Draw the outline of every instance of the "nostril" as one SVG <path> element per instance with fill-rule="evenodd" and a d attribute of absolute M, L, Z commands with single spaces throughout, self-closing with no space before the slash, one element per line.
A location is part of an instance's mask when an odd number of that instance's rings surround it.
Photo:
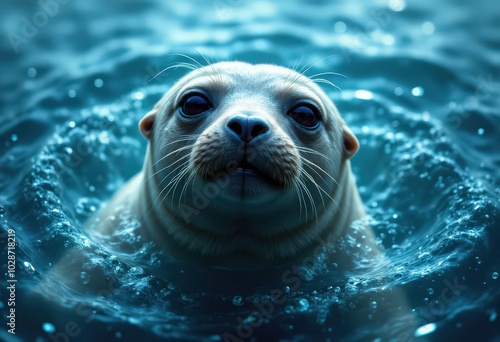
<path fill-rule="evenodd" d="M 248 143 L 254 139 L 262 136 L 267 134 L 271 129 L 267 122 L 261 118 L 244 115 L 236 115 L 227 122 L 225 127 L 229 134 L 243 142 Z"/>
<path fill-rule="evenodd" d="M 252 128 L 250 134 L 251 139 L 255 138 L 260 135 L 262 135 L 268 132 L 269 130 L 269 126 L 260 123 L 256 123 Z"/>
<path fill-rule="evenodd" d="M 238 120 L 233 120 L 228 123 L 228 127 L 239 136 L 241 136 L 243 132 L 243 130 L 242 126 Z"/>

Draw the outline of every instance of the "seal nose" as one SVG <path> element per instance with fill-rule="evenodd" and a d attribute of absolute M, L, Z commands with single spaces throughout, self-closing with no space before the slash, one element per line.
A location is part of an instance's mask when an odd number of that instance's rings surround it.
<path fill-rule="evenodd" d="M 226 125 L 226 129 L 229 133 L 245 143 L 247 143 L 258 137 L 266 136 L 270 131 L 270 127 L 268 123 L 263 119 L 258 117 L 243 115 L 235 115 L 229 120 Z"/>

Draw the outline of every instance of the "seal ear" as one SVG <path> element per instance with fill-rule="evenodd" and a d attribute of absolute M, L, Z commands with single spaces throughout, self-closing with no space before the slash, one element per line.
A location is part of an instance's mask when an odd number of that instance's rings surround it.
<path fill-rule="evenodd" d="M 143 136 L 148 140 L 150 140 L 152 136 L 153 130 L 153 126 L 156 116 L 156 110 L 153 110 L 149 112 L 140 120 L 139 125 L 139 129 Z"/>
<path fill-rule="evenodd" d="M 343 137 L 344 149 L 344 153 L 347 159 L 351 158 L 352 157 L 356 154 L 359 149 L 359 143 L 357 138 L 356 137 L 349 128 L 345 125 L 342 126 Z"/>

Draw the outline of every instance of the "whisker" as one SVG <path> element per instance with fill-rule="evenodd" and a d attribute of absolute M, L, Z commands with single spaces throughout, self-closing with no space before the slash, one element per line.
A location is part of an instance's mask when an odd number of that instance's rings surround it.
<path fill-rule="evenodd" d="M 329 72 L 324 72 L 318 73 L 314 75 L 308 77 L 311 79 L 315 78 L 319 76 L 328 75 L 340 76 L 346 78 L 348 77 L 344 75 L 339 73 L 333 72 L 331 72 L 327 71 Z"/>
<path fill-rule="evenodd" d="M 185 150 L 192 148 L 194 145 L 189 145 L 181 147 L 169 153 L 161 158 L 156 162 L 152 165 L 152 169 L 155 166 L 164 159 L 171 155 L 175 153 L 178 153 Z M 166 168 L 162 168 L 162 169 L 156 172 L 152 175 L 146 179 L 146 181 L 150 179 L 150 178 L 154 176 L 158 173 L 165 169 Z M 190 155 L 189 154 L 185 154 L 187 155 L 182 157 L 183 158 Z M 171 165 L 167 165 L 168 168 Z M 174 161 L 173 165 L 175 163 Z"/>
<path fill-rule="evenodd" d="M 343 90 L 338 86 L 336 85 L 332 82 L 326 79 L 319 79 L 315 78 L 317 79 L 310 79 L 314 82 L 318 84 L 322 83 L 325 84 L 332 86 L 335 89 L 341 92 Z"/>
<path fill-rule="evenodd" d="M 325 155 L 310 148 L 305 147 L 301 146 L 296 146 L 296 148 L 300 151 L 307 153 L 309 153 L 317 155 L 322 157 L 326 159 L 327 160 L 331 159 L 329 158 Z"/>
<path fill-rule="evenodd" d="M 161 196 L 164 191 L 175 181 L 184 170 L 183 170 L 173 178 L 160 192 L 156 198 L 152 206 L 151 211 L 154 208 L 158 200 Z M 163 183 L 164 180 L 168 178 L 168 176 L 174 172 L 178 169 L 184 167 L 188 168 L 187 167 L 189 161 L 190 160 L 186 161 L 174 169 L 168 174 L 163 178 L 159 184 Z"/>
<path fill-rule="evenodd" d="M 339 188 L 342 189 L 342 187 L 335 178 L 332 177 L 329 173 L 324 170 L 319 166 L 313 162 L 303 157 L 301 157 L 301 160 L 309 165 L 311 165 L 315 167 L 322 172 L 327 176 L 333 181 L 334 181 Z"/>

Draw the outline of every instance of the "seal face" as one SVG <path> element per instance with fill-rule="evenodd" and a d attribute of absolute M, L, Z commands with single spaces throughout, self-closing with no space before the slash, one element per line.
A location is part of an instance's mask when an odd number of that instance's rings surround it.
<path fill-rule="evenodd" d="M 311 248 L 317 238 L 333 231 L 340 235 L 352 221 L 363 216 L 364 212 L 350 169 L 349 159 L 359 149 L 357 141 L 326 94 L 310 79 L 290 69 L 266 64 L 255 65 L 239 62 L 222 62 L 195 70 L 177 82 L 139 123 L 140 132 L 150 141 L 142 172 L 119 192 L 109 205 L 112 209 L 126 200 L 139 218 L 144 229 L 174 255 L 182 259 L 198 261 L 212 261 L 219 264 L 238 264 L 268 261 L 279 262 L 297 257 Z"/>

